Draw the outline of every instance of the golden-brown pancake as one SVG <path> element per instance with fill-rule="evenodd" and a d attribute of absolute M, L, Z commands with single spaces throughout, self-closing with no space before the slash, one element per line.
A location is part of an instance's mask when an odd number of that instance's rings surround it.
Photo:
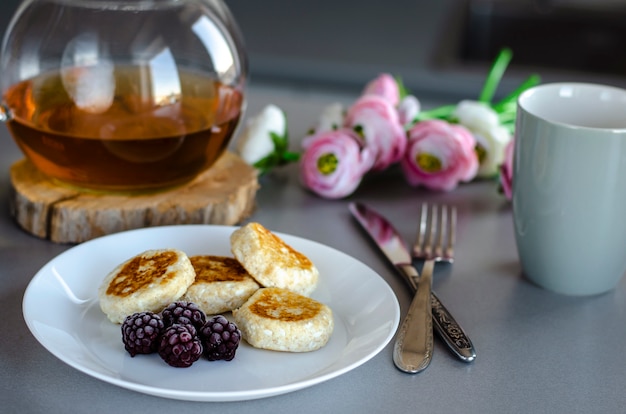
<path fill-rule="evenodd" d="M 189 259 L 184 252 L 174 249 L 163 249 L 159 250 L 149 250 L 133 257 L 118 266 L 105 277 L 98 291 L 101 309 L 113 323 L 122 323 L 126 316 L 143 311 L 159 312 L 167 305 L 179 299 L 186 291 L 195 279 L 195 272 Z"/>
<path fill-rule="evenodd" d="M 257 283 L 236 259 L 230 257 L 210 255 L 200 255 L 189 257 L 195 271 L 196 277 L 194 282 L 183 296 L 183 300 L 194 302 L 208 315 L 213 315 L 231 311 L 241 306 L 259 287 Z"/>
<path fill-rule="evenodd" d="M 326 345 L 334 329 L 334 321 L 332 311 L 328 306 L 310 298 L 282 288 L 261 288 L 250 297 L 242 307 L 233 311 L 235 321 L 242 333 L 242 337 L 251 345 L 258 348 L 280 351 L 297 352 L 303 352 L 314 351 Z"/>
<path fill-rule="evenodd" d="M 318 270 L 308 257 L 292 248 L 279 237 L 258 223 L 253 222 L 234 231 L 231 236 L 231 250 L 235 257 L 255 280 L 263 287 L 275 287 L 284 288 L 303 295 L 308 295 L 313 292 L 317 285 L 319 274 Z"/>

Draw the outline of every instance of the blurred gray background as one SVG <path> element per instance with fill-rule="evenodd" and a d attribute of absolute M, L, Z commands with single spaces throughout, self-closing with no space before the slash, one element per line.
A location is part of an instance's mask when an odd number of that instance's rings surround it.
<path fill-rule="evenodd" d="M 304 88 L 336 88 L 360 90 L 366 82 L 382 72 L 388 72 L 401 77 L 409 89 L 418 96 L 445 100 L 477 97 L 491 62 L 502 47 L 510 47 L 514 52 L 513 60 L 503 80 L 498 96 L 509 92 L 532 73 L 539 73 L 544 81 L 591 81 L 626 87 L 626 0 L 311 0 L 305 1 L 283 0 L 225 0 L 239 24 L 249 52 L 251 83 L 294 85 Z M 0 26 L 3 32 L 20 0 L 0 0 Z"/>

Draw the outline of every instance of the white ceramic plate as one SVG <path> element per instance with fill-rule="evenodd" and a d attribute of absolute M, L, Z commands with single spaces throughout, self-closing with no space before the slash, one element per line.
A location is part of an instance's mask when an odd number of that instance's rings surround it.
<path fill-rule="evenodd" d="M 23 314 L 28 327 L 40 343 L 54 355 L 72 367 L 101 380 L 139 392 L 168 398 L 199 401 L 230 401 L 254 399 L 286 393 L 308 387 L 338 376 L 363 364 L 382 350 L 394 335 L 399 321 L 399 305 L 393 292 L 383 279 L 369 267 L 345 254 L 316 242 L 278 233 L 287 243 L 310 258 L 320 270 L 319 284 L 312 297 L 330 306 L 334 313 L 335 329 L 327 345 L 320 350 L 308 353 L 286 353 L 255 349 L 242 341 L 234 360 L 210 362 L 203 357 L 189 368 L 172 368 L 156 355 L 139 355 L 133 358 L 124 350 L 119 325 L 112 324 L 100 310 L 96 292 L 104 276 L 118 264 L 143 251 L 156 248 L 178 248 L 190 255 L 205 254 L 230 255 L 229 238 L 235 226 L 182 225 L 140 229 L 102 237 L 71 248 L 48 263 L 34 276 L 25 293 L 23 301 Z"/>

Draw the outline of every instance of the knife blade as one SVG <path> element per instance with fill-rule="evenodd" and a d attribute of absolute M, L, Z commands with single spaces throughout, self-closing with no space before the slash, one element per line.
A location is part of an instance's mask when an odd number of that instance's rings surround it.
<path fill-rule="evenodd" d="M 409 276 L 396 265 L 399 263 L 411 263 L 411 259 L 405 244 L 398 232 L 394 229 L 390 222 L 377 212 L 361 203 L 350 203 L 349 209 L 355 219 L 379 247 L 383 253 L 405 279 L 414 292 L 417 288 L 416 277 Z M 432 320 L 437 334 L 446 344 L 456 357 L 465 362 L 473 362 L 476 357 L 476 351 L 470 339 L 433 291 L 431 291 L 430 297 Z M 390 237 L 389 233 L 395 234 L 395 245 L 404 246 L 405 254 L 398 248 L 384 241 Z"/>

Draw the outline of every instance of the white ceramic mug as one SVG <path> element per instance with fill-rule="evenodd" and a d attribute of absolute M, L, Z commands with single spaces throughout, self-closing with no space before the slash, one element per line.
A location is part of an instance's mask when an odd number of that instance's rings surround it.
<path fill-rule="evenodd" d="M 518 99 L 513 170 L 513 210 L 516 241 L 523 272 L 527 278 L 544 288 L 567 295 L 590 295 L 606 292 L 614 288 L 626 272 L 626 90 L 603 85 L 579 83 L 555 83 L 541 85 L 525 91 Z"/>

